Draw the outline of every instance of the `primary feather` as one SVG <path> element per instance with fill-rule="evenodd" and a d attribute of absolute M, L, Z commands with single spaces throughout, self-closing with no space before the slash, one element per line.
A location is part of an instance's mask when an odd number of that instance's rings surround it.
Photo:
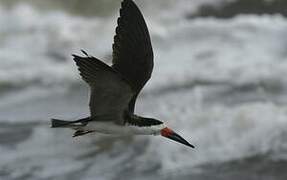
<path fill-rule="evenodd" d="M 143 87 L 150 78 L 152 73 L 153 67 L 153 52 L 149 32 L 143 16 L 138 8 L 133 1 L 129 0 L 122 1 L 122 6 L 120 10 L 120 16 L 117 21 L 116 34 L 114 37 L 113 52 L 113 63 L 112 67 L 127 79 L 134 91 L 136 92 L 129 104 L 129 111 L 133 114 L 136 99 L 138 94 Z"/>

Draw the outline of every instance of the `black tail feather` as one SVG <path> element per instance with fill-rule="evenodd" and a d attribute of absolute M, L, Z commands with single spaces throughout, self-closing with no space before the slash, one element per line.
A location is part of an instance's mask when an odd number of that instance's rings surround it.
<path fill-rule="evenodd" d="M 51 119 L 51 128 L 64 127 L 69 127 L 69 125 L 70 125 L 74 122 L 62 120 L 56 119 Z"/>
<path fill-rule="evenodd" d="M 56 119 L 51 119 L 51 128 L 62 128 L 67 127 L 72 128 L 79 127 L 87 125 L 87 123 L 92 119 L 89 117 L 85 118 L 84 118 L 73 121 L 68 121 Z"/>

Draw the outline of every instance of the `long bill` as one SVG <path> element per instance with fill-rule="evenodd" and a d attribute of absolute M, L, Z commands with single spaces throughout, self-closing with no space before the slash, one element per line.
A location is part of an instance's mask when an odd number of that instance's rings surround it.
<path fill-rule="evenodd" d="M 188 142 L 183 138 L 172 130 L 166 127 L 167 128 L 162 129 L 161 131 L 161 135 L 164 137 L 168 138 L 177 142 L 183 144 L 192 148 L 195 148 L 194 145 L 193 145 Z"/>

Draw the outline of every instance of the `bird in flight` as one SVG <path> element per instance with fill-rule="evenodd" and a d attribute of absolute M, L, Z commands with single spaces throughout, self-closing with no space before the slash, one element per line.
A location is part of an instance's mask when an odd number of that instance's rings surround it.
<path fill-rule="evenodd" d="M 142 117 L 134 114 L 135 104 L 138 95 L 151 76 L 153 68 L 153 52 L 149 32 L 143 16 L 135 3 L 131 0 L 125 0 L 121 3 L 120 16 L 117 20 L 116 35 L 114 36 L 113 51 L 113 62 L 112 67 L 108 65 L 96 58 L 87 54 L 86 52 L 82 50 L 84 57 L 73 55 L 73 59 L 78 67 L 81 77 L 90 86 L 90 100 L 89 104 L 90 110 L 90 116 L 85 118 L 80 119 L 73 121 L 68 121 L 56 119 L 51 119 L 51 128 L 71 128 L 75 130 L 74 137 L 84 135 L 90 133 L 119 134 L 117 135 L 160 135 L 193 148 L 195 147 L 183 138 L 165 125 L 162 121 L 152 118 Z"/>

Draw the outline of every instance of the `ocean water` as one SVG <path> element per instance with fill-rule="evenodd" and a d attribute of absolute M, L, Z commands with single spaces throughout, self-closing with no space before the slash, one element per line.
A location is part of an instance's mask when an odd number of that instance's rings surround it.
<path fill-rule="evenodd" d="M 287 78 L 287 41 L 285 37 L 287 32 L 287 18 L 279 14 L 268 15 L 242 14 L 226 19 L 200 17 L 186 18 L 189 14 L 197 11 L 202 3 L 220 4 L 226 1 L 177 0 L 137 1 L 146 19 L 151 35 L 155 57 L 155 65 L 153 75 L 138 99 L 136 109 L 137 114 L 159 118 L 197 147 L 192 149 L 160 137 L 141 136 L 120 138 L 97 134 L 72 139 L 73 130 L 49 128 L 50 118 L 74 119 L 88 116 L 88 87 L 81 79 L 70 54 L 80 54 L 80 49 L 84 49 L 90 54 L 101 59 L 107 63 L 111 64 L 111 47 L 120 1 L 97 1 L 92 7 L 105 10 L 83 12 L 86 6 L 75 6 L 82 3 L 65 5 L 65 1 L 53 2 L 46 4 L 42 1 L 22 1 L 10 4 L 8 0 L 0 2 L 0 179 L 7 180 L 93 180 L 131 179 L 148 180 L 158 179 L 167 180 L 173 179 L 226 180 L 232 179 L 263 180 L 282 180 L 287 178 Z"/>

